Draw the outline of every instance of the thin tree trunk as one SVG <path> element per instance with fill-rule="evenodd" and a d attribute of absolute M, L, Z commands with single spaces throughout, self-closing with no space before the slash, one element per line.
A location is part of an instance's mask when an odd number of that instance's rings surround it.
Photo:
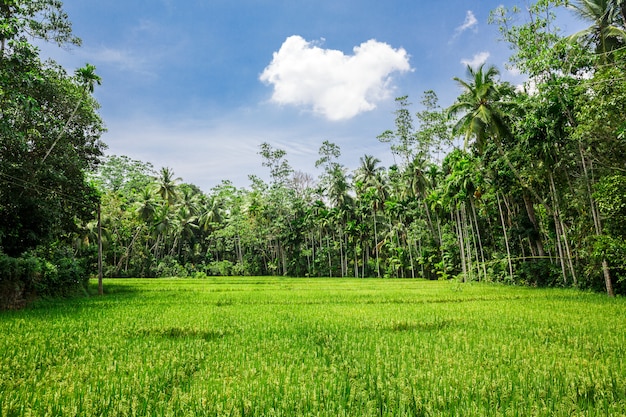
<path fill-rule="evenodd" d="M 510 250 L 508 236 L 506 230 L 506 226 L 504 218 L 500 200 L 499 193 L 496 193 L 497 198 L 498 202 L 498 206 L 501 220 L 505 242 L 507 253 L 507 258 L 508 262 L 511 281 L 513 281 L 513 271 Z"/>
<path fill-rule="evenodd" d="M 419 258 L 422 258 L 421 239 L 417 240 L 416 239 L 415 245 L 418 252 Z M 421 263 L 420 261 L 420 266 L 421 270 L 422 278 L 426 278 L 424 268 L 424 262 L 423 259 Z"/>
<path fill-rule="evenodd" d="M 561 238 L 562 232 L 560 229 L 561 225 L 560 220 L 560 214 L 559 207 L 557 201 L 557 197 L 552 174 L 549 172 L 549 176 L 551 183 L 551 192 L 555 209 L 553 211 L 553 216 L 557 241 L 557 250 L 559 258 L 559 263 L 561 267 L 563 279 L 565 284 L 567 284 L 567 274 L 564 261 L 564 257 Z"/>
<path fill-rule="evenodd" d="M 456 223 L 457 235 L 459 242 L 461 262 L 462 268 L 463 278 L 463 282 L 466 282 L 467 278 L 467 269 L 465 253 L 465 248 L 462 231 L 460 218 L 459 209 L 457 208 L 454 213 L 455 221 Z"/>
<path fill-rule="evenodd" d="M 474 219 L 474 223 L 480 251 L 482 266 L 484 279 L 486 280 L 487 278 L 486 266 L 484 252 L 482 243 L 482 239 L 478 222 L 474 201 L 470 197 L 470 203 Z"/>
<path fill-rule="evenodd" d="M 594 199 L 593 199 L 589 175 L 586 162 L 581 144 L 579 144 L 579 148 L 587 189 L 589 197 L 591 210 L 595 228 L 596 235 L 599 236 L 602 234 L 602 230 L 600 217 Z M 605 257 L 602 261 L 602 269 L 608 297 L 614 297 L 614 294 L 610 272 L 607 259 Z"/>
<path fill-rule="evenodd" d="M 468 233 L 469 233 L 467 225 L 467 219 L 465 203 L 461 203 L 461 211 L 460 213 L 462 226 L 462 230 L 464 237 L 466 247 L 466 251 L 468 271 L 468 278 L 471 282 L 473 279 L 473 266 L 471 250 L 471 244 Z"/>
<path fill-rule="evenodd" d="M 527 193 L 523 193 L 523 198 L 528 216 L 537 237 L 533 237 L 533 241 L 531 242 L 531 246 L 535 246 L 537 251 L 537 255 L 541 257 L 545 256 L 545 253 L 542 242 L 539 228 L 533 203 Z"/>
<path fill-rule="evenodd" d="M 98 240 L 98 294 L 103 296 L 103 272 L 102 259 L 103 255 L 102 244 L 102 240 L 101 217 L 101 205 L 99 201 L 97 209 L 97 218 Z"/>
<path fill-rule="evenodd" d="M 415 277 L 415 272 L 413 256 L 412 251 L 412 246 L 408 240 L 408 236 L 407 238 L 406 246 L 409 253 L 410 263 L 411 269 L 411 273 L 413 280 Z"/>
<path fill-rule="evenodd" d="M 472 236 L 472 241 L 474 250 L 474 254 L 476 262 L 476 270 L 478 281 L 481 281 L 481 260 L 479 256 L 478 251 L 477 236 L 472 216 L 468 215 L 467 220 L 469 223 L 469 230 L 471 230 Z M 484 259 L 482 264 L 484 267 Z"/>
<path fill-rule="evenodd" d="M 328 234 L 326 237 L 327 243 L 328 260 L 329 264 L 329 277 L 332 277 L 332 262 L 331 257 L 330 242 Z"/>
<path fill-rule="evenodd" d="M 380 278 L 379 254 L 379 247 L 378 242 L 377 227 L 376 210 L 374 210 L 374 221 L 375 247 L 376 263 L 377 273 L 377 277 Z"/>

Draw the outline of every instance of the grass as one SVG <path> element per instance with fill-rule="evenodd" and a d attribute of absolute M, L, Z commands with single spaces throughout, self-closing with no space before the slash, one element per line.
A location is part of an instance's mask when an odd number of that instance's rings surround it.
<path fill-rule="evenodd" d="M 0 417 L 12 416 L 496 416 L 626 416 L 626 303 L 620 298 L 611 300 L 602 295 L 559 289 L 537 289 L 415 280 L 251 278 L 128 280 L 105 280 L 105 296 L 61 301 L 41 301 L 27 310 L 0 313 Z"/>

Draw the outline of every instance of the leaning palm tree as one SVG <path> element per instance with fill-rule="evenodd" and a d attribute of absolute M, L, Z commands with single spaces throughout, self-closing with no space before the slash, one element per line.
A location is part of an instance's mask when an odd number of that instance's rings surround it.
<path fill-rule="evenodd" d="M 626 1 L 622 0 L 576 0 L 568 5 L 580 19 L 590 22 L 590 26 L 566 38 L 571 42 L 575 42 L 594 49 L 595 53 L 600 56 L 600 63 L 605 64 L 611 62 L 611 55 L 613 51 L 621 48 L 626 47 Z"/>

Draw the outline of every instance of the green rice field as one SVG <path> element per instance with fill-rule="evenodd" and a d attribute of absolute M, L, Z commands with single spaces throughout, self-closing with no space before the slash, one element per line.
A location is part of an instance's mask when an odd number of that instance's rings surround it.
<path fill-rule="evenodd" d="M 105 280 L 105 295 L 68 300 L 40 301 L 26 310 L 0 312 L 0 416 L 492 416 L 626 416 L 626 301 L 574 290 L 521 288 L 486 284 L 464 284 L 448 281 L 354 279 L 304 279 L 259 277 L 229 278 L 207 279 Z"/>

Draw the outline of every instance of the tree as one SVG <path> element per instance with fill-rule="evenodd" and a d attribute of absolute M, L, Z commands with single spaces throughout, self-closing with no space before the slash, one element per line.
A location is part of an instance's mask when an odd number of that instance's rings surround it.
<path fill-rule="evenodd" d="M 71 23 L 68 16 L 62 9 L 62 2 L 58 0 L 3 0 L 0 4 L 0 60 L 30 48 L 28 40 L 34 38 L 56 43 L 58 45 L 81 45 L 81 39 L 73 35 Z"/>
<path fill-rule="evenodd" d="M 85 176 L 85 172 L 95 167 L 104 147 L 99 139 L 104 129 L 97 113 L 98 105 L 90 95 L 85 95 L 82 87 L 54 63 L 42 63 L 35 48 L 27 42 L 33 37 L 53 41 L 59 44 L 79 44 L 79 40 L 71 34 L 71 26 L 58 1 L 40 0 L 36 1 L 4 1 L 0 6 L 0 112 L 0 133 L 2 140 L 0 151 L 0 180 L 3 184 L 0 193 L 0 216 L 4 219 L 0 228 L 0 248 L 10 255 L 17 256 L 37 246 L 68 235 L 77 229 L 77 219 L 85 223 L 95 215 L 97 194 Z M 67 140 L 62 143 L 57 140 L 64 131 Z"/>
<path fill-rule="evenodd" d="M 502 100 L 513 93 L 510 85 L 506 83 L 499 83 L 496 79 L 499 75 L 499 71 L 493 66 L 488 67 L 485 72 L 484 64 L 475 69 L 467 65 L 467 82 L 455 76 L 454 80 L 463 88 L 463 92 L 448 110 L 451 117 L 461 115 L 453 129 L 455 133 L 464 135 L 466 148 L 471 138 L 475 138 L 475 146 L 479 153 L 483 153 L 489 139 L 494 140 L 500 147 L 502 138 L 510 136 L 510 130 L 505 120 Z"/>
<path fill-rule="evenodd" d="M 259 153 L 263 159 L 262 166 L 270 168 L 270 176 L 275 186 L 283 186 L 287 185 L 290 176 L 293 171 L 285 157 L 287 152 L 285 150 L 273 148 L 269 143 L 265 142 L 260 145 L 260 149 Z"/>
<path fill-rule="evenodd" d="M 591 26 L 569 36 L 567 39 L 572 42 L 578 42 L 589 49 L 594 48 L 594 52 L 598 55 L 601 63 L 605 64 L 613 61 L 613 52 L 626 46 L 626 5 L 623 0 L 577 0 L 572 2 L 568 5 L 578 17 L 591 23 Z"/>
<path fill-rule="evenodd" d="M 396 101 L 398 108 L 395 112 L 396 117 L 395 121 L 396 127 L 395 131 L 389 130 L 385 131 L 377 137 L 380 142 L 387 143 L 391 143 L 390 147 L 393 155 L 398 155 L 402 157 L 402 162 L 406 164 L 410 162 L 414 156 L 416 140 L 414 129 L 413 120 L 408 108 L 410 104 L 408 101 L 408 96 L 396 97 Z"/>
<path fill-rule="evenodd" d="M 174 173 L 171 168 L 163 167 L 160 171 L 157 181 L 158 193 L 166 203 L 168 206 L 172 206 L 178 197 L 177 188 L 177 183 L 183 180 L 179 177 L 174 178 Z"/>
<path fill-rule="evenodd" d="M 101 78 L 95 74 L 95 67 L 90 64 L 86 64 L 86 66 L 76 70 L 76 76 L 78 85 L 82 88 L 85 94 L 87 93 L 92 94 L 94 91 L 94 85 L 96 84 L 101 85 Z M 81 95 L 67 121 L 56 139 L 52 144 L 44 156 L 42 162 L 46 162 L 45 161 L 64 134 L 75 116 L 77 111 L 83 100 L 83 96 Z"/>

